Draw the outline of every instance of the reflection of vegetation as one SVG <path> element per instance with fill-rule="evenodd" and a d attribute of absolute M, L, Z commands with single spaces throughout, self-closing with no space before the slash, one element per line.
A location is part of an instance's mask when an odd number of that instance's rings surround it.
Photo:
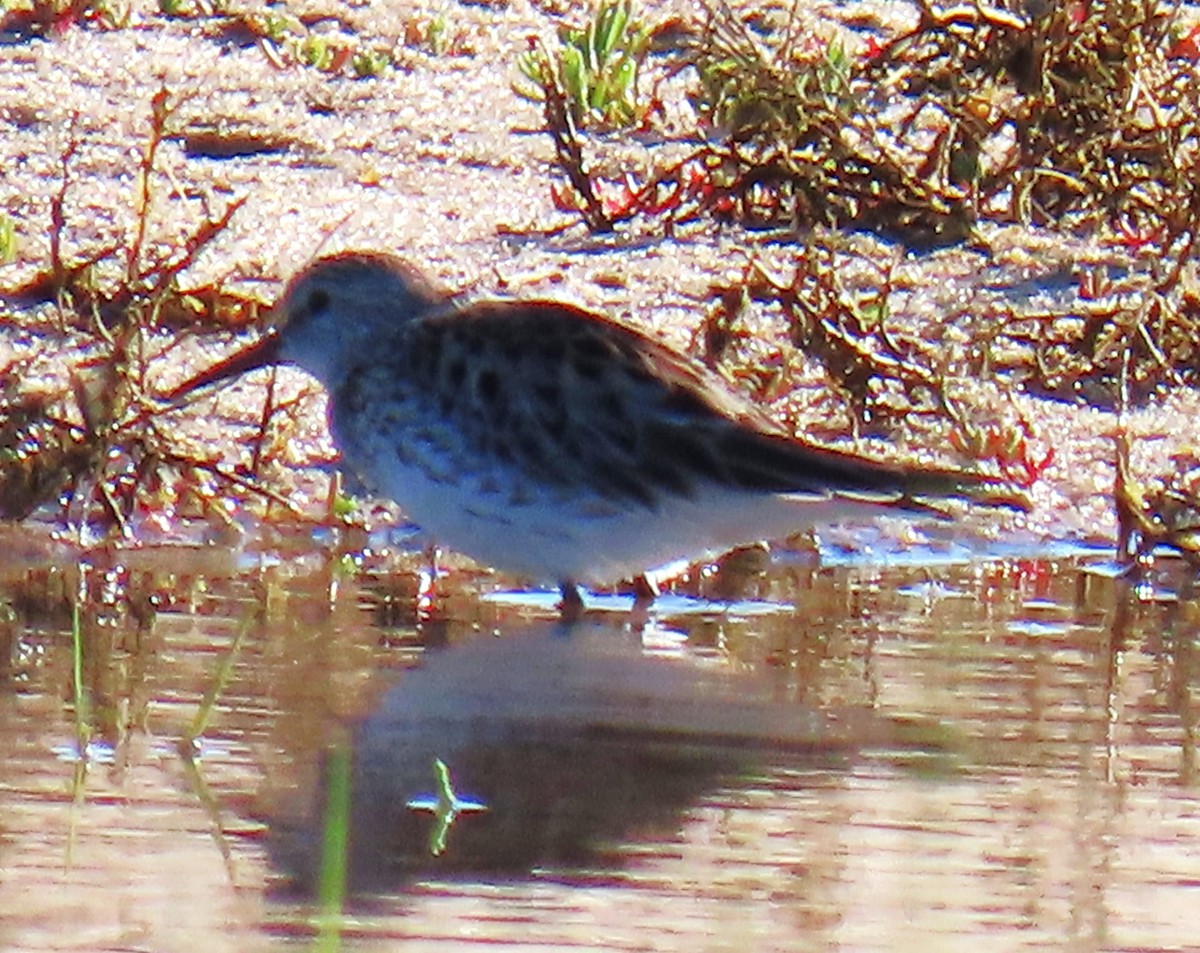
<path fill-rule="evenodd" d="M 982 456 L 1016 480 L 1031 483 L 1052 461 L 1052 453 L 1015 411 L 1002 419 L 965 408 L 959 384 L 975 378 L 1112 409 L 1145 400 L 1166 387 L 1195 387 L 1200 369 L 1200 295 L 1189 267 L 1200 222 L 1196 33 L 1183 33 L 1179 13 L 1146 0 L 1003 6 L 919 3 L 910 28 L 866 40 L 803 12 L 748 7 L 745 19 L 717 0 L 672 49 L 662 49 L 671 29 L 646 29 L 630 0 L 600 0 L 581 24 L 561 29 L 558 44 L 519 51 L 524 93 L 541 99 L 567 183 L 557 197 L 597 232 L 626 223 L 669 231 L 696 221 L 773 230 L 794 241 L 795 253 L 782 269 L 748 257 L 737 272 L 714 280 L 703 332 L 709 358 L 765 401 L 787 393 L 788 354 L 774 366 L 740 342 L 747 304 L 784 316 L 792 343 L 822 366 L 860 428 L 944 428 L 961 452 Z M 177 277 L 227 227 L 241 200 L 217 208 L 167 256 L 150 233 L 158 147 L 173 134 L 173 104 L 163 92 L 151 102 L 151 125 L 134 178 L 132 231 L 88 252 L 68 253 L 66 202 L 80 141 L 69 141 L 61 154 L 62 188 L 51 200 L 49 267 L 21 293 L 30 305 L 57 302 L 57 319 L 93 356 L 46 386 L 29 386 L 36 360 L 10 363 L 0 384 L 0 513 L 16 518 L 59 496 L 74 495 L 94 524 L 125 529 L 138 510 L 219 517 L 224 496 L 249 497 L 276 444 L 265 412 L 250 466 L 235 472 L 183 450 L 165 432 L 162 409 L 147 395 L 146 372 L 156 330 L 222 314 L 238 324 L 251 318 L 255 305 L 215 286 L 180 295 Z M 1129 252 L 1131 273 L 1115 277 L 1084 267 L 1068 306 L 971 300 L 937 316 L 907 314 L 895 263 L 846 239 L 848 230 L 867 230 L 917 247 L 967 242 L 986 247 L 992 224 L 1013 222 L 1096 235 Z M 414 47 L 438 54 L 463 50 L 465 33 L 447 14 L 413 14 L 390 49 L 368 45 L 345 23 L 324 34 L 284 8 L 236 11 L 218 0 L 160 0 L 163 16 L 219 18 L 212 30 L 251 37 L 277 63 L 373 77 Z M 671 134 L 645 167 L 625 168 L 609 135 L 601 178 L 590 166 L 587 128 L 650 123 L 665 107 L 638 87 L 638 72 L 662 65 L 661 74 L 688 85 Z M 1193 461 L 1180 460 L 1181 476 L 1162 491 L 1130 488 L 1123 496 L 1142 540 L 1162 531 L 1182 542 L 1194 508 Z M 84 21 L 118 23 L 120 6 L 89 0 L 5 0 L 0 11 L 42 32 Z M 12 255 L 13 222 L 0 214 L 0 259 Z"/>
<path fill-rule="evenodd" d="M 149 700 L 144 689 L 145 660 L 128 649 L 141 644 L 153 625 L 154 615 L 144 592 L 132 592 L 115 583 L 119 572 L 98 570 L 85 562 L 76 567 L 50 570 L 45 576 L 26 579 L 22 587 L 12 589 L 12 598 L 21 604 L 21 627 L 28 625 L 28 614 L 53 617 L 56 629 L 63 624 L 64 609 L 70 639 L 69 698 L 64 700 L 73 730 L 72 742 L 56 747 L 54 752 L 71 766 L 71 808 L 65 862 L 68 867 L 73 863 L 78 821 L 87 797 L 90 772 L 98 764 L 108 765 L 117 773 L 126 767 L 133 728 L 144 720 Z"/>
<path fill-rule="evenodd" d="M 235 636 L 206 689 L 191 723 L 178 740 L 176 747 L 187 778 L 195 795 L 209 817 L 213 838 L 222 856 L 231 882 L 237 883 L 232 851 L 222 822 L 220 806 L 211 791 L 202 771 L 199 758 L 202 739 L 225 691 L 233 678 L 234 670 L 252 623 L 253 619 L 247 619 L 239 625 Z"/>
<path fill-rule="evenodd" d="M 235 667 L 253 621 L 252 617 L 244 621 L 239 625 L 235 636 L 229 647 L 228 652 L 224 654 L 201 701 L 191 724 L 181 740 L 181 745 L 193 754 L 197 744 L 207 729 L 222 695 L 232 680 Z"/>
<path fill-rule="evenodd" d="M 433 797 L 421 796 L 409 800 L 406 805 L 409 809 L 431 812 L 435 818 L 435 823 L 430 833 L 430 854 L 438 857 L 445 852 L 450 829 L 459 814 L 486 811 L 488 807 L 481 802 L 468 798 L 461 798 L 454 789 L 448 766 L 441 759 L 434 759 L 434 771 L 438 789 Z"/>
<path fill-rule="evenodd" d="M 108 842 L 110 799 L 132 791 L 128 820 L 145 808 L 156 818 L 164 807 L 183 812 L 181 849 L 194 855 L 197 809 L 209 818 L 210 844 L 220 852 L 231 885 L 240 889 L 247 879 L 234 863 L 245 851 L 247 833 L 264 824 L 255 804 L 264 785 L 276 784 L 293 796 L 292 779 L 280 780 L 292 764 L 275 734 L 278 727 L 311 718 L 325 727 L 330 707 L 345 701 L 345 681 L 362 686 L 377 660 L 372 652 L 359 653 L 361 630 L 314 630 L 306 624 L 295 639 L 285 633 L 297 607 L 310 620 L 329 607 L 327 590 L 299 587 L 282 600 L 277 585 L 264 590 L 226 565 L 201 575 L 193 555 L 180 559 L 174 547 L 137 556 L 138 570 L 106 559 L 122 550 L 105 549 L 103 568 L 87 563 L 9 574 L 0 601 L 0 636 L 13 635 L 3 669 L 8 698 L 38 698 L 38 706 L 21 714 L 45 760 L 36 770 L 46 783 L 37 785 L 52 825 L 69 818 L 65 862 L 70 865 L 76 840 Z M 181 780 L 180 797 L 159 798 L 157 783 L 174 789 Z M 333 744 L 349 743 L 349 736 L 332 725 Z M 63 789 L 74 805 L 59 814 Z M 262 751 L 271 765 L 260 775 Z M 46 737 L 63 742 L 44 750 Z"/>
<path fill-rule="evenodd" d="M 323 953 L 332 953 L 341 948 L 346 885 L 351 808 L 351 783 L 353 763 L 353 751 L 348 737 L 339 737 L 327 751 L 325 795 L 319 877 L 317 892 L 318 936 L 315 948 Z"/>
<path fill-rule="evenodd" d="M 84 671 L 84 656 L 83 609 L 78 598 L 72 604 L 71 611 L 73 707 L 75 720 L 77 745 L 81 762 L 86 760 L 85 754 L 91 739 L 93 730 L 91 712 L 91 701 L 85 684 Z"/>
<path fill-rule="evenodd" d="M 70 867 L 73 862 L 77 816 L 78 810 L 84 799 L 90 754 L 90 747 L 93 731 L 91 701 L 85 682 L 84 663 L 83 607 L 78 595 L 71 607 L 73 712 L 75 729 L 76 756 L 73 761 L 71 786 L 72 796 L 71 827 L 67 845 L 66 865 Z"/>

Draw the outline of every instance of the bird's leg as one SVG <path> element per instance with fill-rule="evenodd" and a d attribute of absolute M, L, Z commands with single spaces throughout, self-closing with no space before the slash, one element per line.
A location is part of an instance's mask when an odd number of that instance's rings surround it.
<path fill-rule="evenodd" d="M 560 581 L 559 586 L 562 599 L 559 607 L 562 621 L 569 626 L 578 621 L 583 614 L 585 607 L 584 602 L 574 581 L 567 579 Z"/>
<path fill-rule="evenodd" d="M 661 593 L 655 581 L 646 574 L 641 574 L 633 579 L 633 590 L 635 597 L 634 607 L 642 606 L 648 609 Z"/>
<path fill-rule="evenodd" d="M 643 631 L 649 619 L 649 610 L 659 594 L 658 587 L 652 578 L 645 574 L 641 574 L 634 578 L 633 582 L 634 600 L 629 619 L 630 628 L 635 632 L 639 633 Z"/>
<path fill-rule="evenodd" d="M 421 622 L 428 621 L 433 618 L 436 609 L 437 583 L 437 562 L 438 550 L 436 544 L 431 541 L 426 547 L 424 553 L 427 568 L 422 570 L 418 579 L 418 588 L 416 596 L 416 606 L 417 620 Z"/>

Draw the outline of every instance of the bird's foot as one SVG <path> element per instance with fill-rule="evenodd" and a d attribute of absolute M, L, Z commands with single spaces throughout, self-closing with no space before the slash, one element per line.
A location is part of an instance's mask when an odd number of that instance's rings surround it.
<path fill-rule="evenodd" d="M 659 589 L 655 582 L 645 574 L 641 574 L 633 580 L 634 601 L 629 618 L 630 631 L 641 634 L 649 620 L 650 609 L 659 595 Z"/>
<path fill-rule="evenodd" d="M 438 606 L 438 595 L 437 590 L 438 568 L 437 564 L 439 551 L 436 545 L 431 542 L 424 548 L 424 554 L 426 561 L 426 568 L 422 569 L 418 576 L 418 585 L 416 597 L 416 613 L 418 622 L 428 622 L 436 618 Z"/>
<path fill-rule="evenodd" d="M 570 580 L 562 580 L 559 586 L 562 597 L 559 607 L 561 621 L 568 626 L 573 625 L 581 619 L 585 610 L 585 604 L 576 584 Z"/>

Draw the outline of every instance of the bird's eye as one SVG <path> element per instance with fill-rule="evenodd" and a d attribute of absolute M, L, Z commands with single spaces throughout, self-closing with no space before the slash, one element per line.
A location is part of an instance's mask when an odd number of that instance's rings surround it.
<path fill-rule="evenodd" d="M 323 289 L 314 289 L 310 294 L 307 301 L 307 310 L 308 314 L 313 315 L 317 314 L 325 310 L 330 305 L 330 296 L 328 292 Z"/>

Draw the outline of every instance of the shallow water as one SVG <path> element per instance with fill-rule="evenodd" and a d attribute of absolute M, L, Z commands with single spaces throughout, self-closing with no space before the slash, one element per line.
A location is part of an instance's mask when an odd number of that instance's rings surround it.
<path fill-rule="evenodd" d="M 939 552 L 873 563 L 847 553 L 743 555 L 663 600 L 641 634 L 627 626 L 627 597 L 592 597 L 596 612 L 569 633 L 552 621 L 552 595 L 512 590 L 493 577 L 458 571 L 441 580 L 434 610 L 419 609 L 416 559 L 366 559 L 303 546 L 255 557 L 186 547 L 78 553 L 13 535 L 0 546 L 0 637 L 5 644 L 0 726 L 0 947 L 6 950 L 251 950 L 279 948 L 448 950 L 502 944 L 506 949 L 673 950 L 1103 950 L 1196 948 L 1200 885 L 1200 809 L 1195 758 L 1198 612 L 1186 574 L 1163 560 L 1139 583 L 1116 577 L 1102 553 L 1067 552 L 989 560 Z M 452 818 L 434 771 L 444 762 L 460 809 Z"/>

